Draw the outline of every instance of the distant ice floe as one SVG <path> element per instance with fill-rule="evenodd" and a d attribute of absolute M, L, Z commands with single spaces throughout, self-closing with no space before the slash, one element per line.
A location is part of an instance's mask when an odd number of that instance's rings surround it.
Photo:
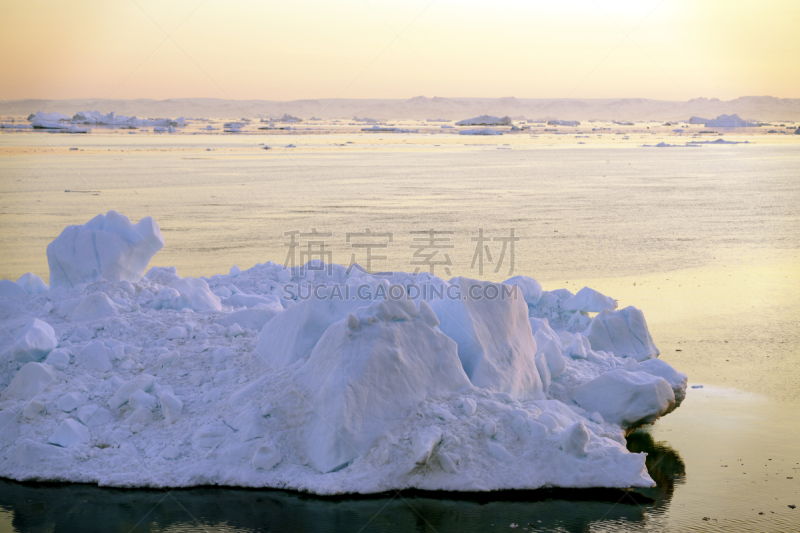
<path fill-rule="evenodd" d="M 484 135 L 488 136 L 493 135 L 502 135 L 503 133 L 499 131 L 488 128 L 478 129 L 463 130 L 459 131 L 459 135 Z"/>
<path fill-rule="evenodd" d="M 574 295 L 566 289 L 547 291 L 534 279 L 519 275 L 502 283 L 397 272 L 381 276 L 316 261 L 290 268 L 271 262 L 206 278 L 180 277 L 175 267 L 146 267 L 164 242 L 157 224 L 148 216 L 136 224 L 114 211 L 65 230 L 47 249 L 51 287 L 33 274 L 0 282 L 0 325 L 11 334 L 0 337 L 0 476 L 17 480 L 59 480 L 122 487 L 183 487 L 205 485 L 285 488 L 321 494 L 370 493 L 404 489 L 475 491 L 553 487 L 654 487 L 645 465 L 645 454 L 627 451 L 625 434 L 674 410 L 686 396 L 687 376 L 660 359 L 642 312 L 586 287 Z"/>
<path fill-rule="evenodd" d="M 686 144 L 701 144 L 722 145 L 745 144 L 749 144 L 749 141 L 730 141 L 719 138 L 713 141 L 690 141 Z"/>
<path fill-rule="evenodd" d="M 223 127 L 224 127 L 223 131 L 229 133 L 241 133 L 242 130 L 247 124 L 243 122 L 227 122 L 229 123 L 224 123 Z M 264 128 L 259 128 L 262 129 Z"/>
<path fill-rule="evenodd" d="M 670 144 L 662 141 L 657 144 L 653 145 L 651 145 L 645 144 L 640 146 L 645 147 L 657 147 L 661 148 L 668 147 L 700 147 L 692 144 L 686 144 L 682 145 L 676 144 Z"/>
<path fill-rule="evenodd" d="M 500 117 L 485 115 L 481 115 L 481 116 L 469 119 L 462 120 L 456 123 L 457 126 L 479 126 L 477 125 L 486 126 L 513 125 L 513 123 L 511 118 L 507 116 L 500 118 Z"/>
<path fill-rule="evenodd" d="M 68 133 L 86 133 L 92 130 L 78 127 L 78 125 L 93 125 L 135 129 L 145 126 L 153 126 L 157 128 L 172 128 L 185 126 L 186 120 L 182 117 L 175 119 L 141 119 L 119 115 L 114 112 L 103 114 L 97 111 L 84 111 L 76 113 L 72 118 L 59 113 L 44 113 L 40 111 L 27 117 L 33 129 L 38 129 L 60 130 Z"/>
<path fill-rule="evenodd" d="M 547 120 L 547 125 L 558 126 L 569 126 L 574 127 L 580 125 L 579 121 L 556 120 L 549 120 L 548 122 Z"/>
<path fill-rule="evenodd" d="M 705 119 L 694 116 L 690 118 L 689 123 L 692 124 L 703 124 L 707 127 L 734 127 L 738 128 L 747 127 L 756 127 L 760 126 L 760 123 L 742 119 L 737 114 L 729 115 L 723 114 L 714 119 Z"/>
<path fill-rule="evenodd" d="M 396 127 L 374 125 L 369 128 L 362 128 L 361 131 L 368 132 L 382 132 L 405 133 L 415 133 L 419 130 L 404 129 Z"/>

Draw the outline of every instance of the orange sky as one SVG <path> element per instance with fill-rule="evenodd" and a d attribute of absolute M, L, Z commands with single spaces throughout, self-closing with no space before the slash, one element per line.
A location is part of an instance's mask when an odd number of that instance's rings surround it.
<path fill-rule="evenodd" d="M 161 2 L 153 0 L 91 1 L 29 0 L 25 2 L 5 2 L 0 9 L 0 96 L 7 100 L 27 98 L 149 98 L 204 97 L 281 100 L 333 97 L 352 98 L 408 98 L 416 95 L 457 97 L 586 98 L 640 97 L 681 101 L 700 96 L 730 99 L 745 95 L 800 96 L 800 3 L 796 0 L 753 1 L 687 0 L 593 0 L 480 2 L 447 0 L 304 2 L 287 2 L 199 0 Z"/>

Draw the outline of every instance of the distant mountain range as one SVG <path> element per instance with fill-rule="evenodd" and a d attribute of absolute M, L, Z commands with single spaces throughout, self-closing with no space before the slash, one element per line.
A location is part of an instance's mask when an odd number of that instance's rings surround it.
<path fill-rule="evenodd" d="M 762 122 L 773 121 L 800 121 L 800 98 L 785 99 L 768 96 L 747 96 L 728 101 L 711 98 L 698 98 L 687 101 L 669 101 L 638 98 L 604 99 L 528 99 L 511 97 L 499 98 L 454 98 L 417 96 L 409 99 L 323 99 L 287 101 L 249 100 L 236 101 L 210 98 L 179 98 L 163 100 L 139 99 L 130 100 L 92 99 L 51 100 L 31 99 L 0 103 L 0 119 L 10 115 L 28 115 L 38 111 L 63 113 L 71 116 L 80 111 L 115 112 L 122 115 L 134 115 L 140 118 L 186 117 L 191 118 L 275 118 L 288 114 L 305 119 L 313 117 L 351 119 L 355 116 L 377 119 L 439 119 L 461 120 L 484 114 L 538 120 L 612 120 L 635 121 L 652 120 L 665 121 L 688 120 L 692 115 L 711 118 L 724 114 L 736 114 L 744 119 Z"/>

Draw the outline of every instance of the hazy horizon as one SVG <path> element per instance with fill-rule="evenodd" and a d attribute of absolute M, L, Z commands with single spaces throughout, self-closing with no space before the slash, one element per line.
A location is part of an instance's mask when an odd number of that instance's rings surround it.
<path fill-rule="evenodd" d="M 723 114 L 737 114 L 749 121 L 800 121 L 800 99 L 784 99 L 768 96 L 747 96 L 728 101 L 712 98 L 698 98 L 685 101 L 674 101 L 639 98 L 557 99 L 437 97 L 416 96 L 408 99 L 372 99 L 338 98 L 303 99 L 288 101 L 262 100 L 231 100 L 223 98 L 121 99 L 88 98 L 61 100 L 31 99 L 0 102 L 0 115 L 27 116 L 38 111 L 62 113 L 71 116 L 80 111 L 97 110 L 104 113 L 113 111 L 120 115 L 209 118 L 276 118 L 288 114 L 304 119 L 315 117 L 326 119 L 351 119 L 356 116 L 377 119 L 437 119 L 460 120 L 484 114 L 528 119 L 611 120 L 652 120 L 685 121 L 694 116 L 713 118 Z"/>
<path fill-rule="evenodd" d="M 396 3 L 343 2 L 332 5 L 317 1 L 299 6 L 239 2 L 235 8 L 208 1 L 174 2 L 164 5 L 148 0 L 117 4 L 89 1 L 65 4 L 36 1 L 5 6 L 0 25 L 0 43 L 6 51 L 0 88 L 1 100 L 85 98 L 87 94 L 116 99 L 219 98 L 238 100 L 291 101 L 322 98 L 403 99 L 422 94 L 490 98 L 637 98 L 674 101 L 706 96 L 728 101 L 743 95 L 769 94 L 788 99 L 800 94 L 800 69 L 793 57 L 800 55 L 800 40 L 794 24 L 800 17 L 800 4 L 784 0 L 761 3 L 708 1 L 699 4 L 687 1 L 577 0 L 558 4 L 502 2 L 485 5 L 476 2 L 428 1 Z"/>

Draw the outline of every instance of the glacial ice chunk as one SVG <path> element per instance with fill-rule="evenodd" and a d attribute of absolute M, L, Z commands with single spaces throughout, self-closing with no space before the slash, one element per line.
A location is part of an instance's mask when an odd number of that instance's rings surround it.
<path fill-rule="evenodd" d="M 597 291 L 588 287 L 584 287 L 575 295 L 567 299 L 563 304 L 564 309 L 575 311 L 590 312 L 599 312 L 608 309 L 612 310 L 617 308 L 617 302 L 613 299 L 604 295 Z"/>
<path fill-rule="evenodd" d="M 631 372 L 621 369 L 616 369 L 605 373 L 579 386 L 574 390 L 573 397 L 582 408 L 590 412 L 596 411 L 600 413 L 605 421 L 615 424 L 623 428 L 630 428 L 652 423 L 672 408 L 675 402 L 674 390 L 664 378 L 643 372 Z"/>
<path fill-rule="evenodd" d="M 79 444 L 88 444 L 90 441 L 90 434 L 88 429 L 83 425 L 74 419 L 68 418 L 61 423 L 49 440 L 50 443 L 60 446 L 64 448 L 69 448 Z"/>
<path fill-rule="evenodd" d="M 97 320 L 115 315 L 118 313 L 116 304 L 103 292 L 97 292 L 84 297 L 67 315 L 67 319 L 73 322 L 80 322 Z"/>
<path fill-rule="evenodd" d="M 100 372 L 108 372 L 113 368 L 111 361 L 113 357 L 113 352 L 99 339 L 93 341 L 84 348 L 76 357 L 76 364 L 83 366 L 88 370 Z"/>
<path fill-rule="evenodd" d="M 20 296 L 24 296 L 28 294 L 24 288 L 17 283 L 7 279 L 2 279 L 4 280 L 0 280 L 0 297 L 4 298 Z"/>
<path fill-rule="evenodd" d="M 82 283 L 89 283 L 101 281 L 123 281 L 136 282 L 140 280 L 150 260 L 165 244 L 157 223 L 150 217 L 145 217 L 134 226 L 127 217 L 112 210 L 105 215 L 98 215 L 84 225 L 72 225 L 65 228 L 59 236 L 47 246 L 47 254 L 50 271 L 50 284 L 52 288 L 70 288 Z"/>
<path fill-rule="evenodd" d="M 588 327 L 582 334 L 589 339 L 592 350 L 597 351 L 611 352 L 618 357 L 633 357 L 639 362 L 659 355 L 659 351 L 654 344 L 650 334 L 643 313 L 638 309 L 630 306 L 618 311 L 607 309 L 599 313 L 590 323 Z"/>
<path fill-rule="evenodd" d="M 208 311 L 221 311 L 221 301 L 219 297 L 212 293 L 206 281 L 199 278 L 187 277 L 174 282 L 168 287 L 161 289 L 150 306 L 156 309 L 172 309 L 176 310 L 189 309 L 197 312 Z"/>
<path fill-rule="evenodd" d="M 18 279 L 16 283 L 22 287 L 28 294 L 32 295 L 41 294 L 48 291 L 49 287 L 38 275 L 31 273 L 26 273 Z"/>
<path fill-rule="evenodd" d="M 543 398 L 543 387 L 535 364 L 536 346 L 528 316 L 528 308 L 518 289 L 506 285 L 454 277 L 449 284 L 459 286 L 462 298 L 447 298 L 432 300 L 430 304 L 440 322 L 439 329 L 458 344 L 458 354 L 465 372 L 473 385 L 511 394 L 517 397 Z"/>
<path fill-rule="evenodd" d="M 15 334 L 12 349 L 12 354 L 15 360 L 22 363 L 33 361 L 39 361 L 45 358 L 58 344 L 54 329 L 47 323 L 34 317 Z"/>
<path fill-rule="evenodd" d="M 526 276 L 515 276 L 503 282 L 503 284 L 512 285 L 517 285 L 521 291 L 522 297 L 529 306 L 536 306 L 541 298 L 543 292 L 541 284 L 536 280 Z"/>
<path fill-rule="evenodd" d="M 331 325 L 322 336 L 306 362 L 294 375 L 294 380 L 305 392 L 312 410 L 305 428 L 305 450 L 315 468 L 323 473 L 339 469 L 369 449 L 377 438 L 406 417 L 424 400 L 444 396 L 470 388 L 470 383 L 460 364 L 456 344 L 449 338 L 426 323 L 409 299 L 379 301 L 356 311 L 358 320 L 356 325 L 345 318 Z"/>
<path fill-rule="evenodd" d="M 367 305 L 365 301 L 333 298 L 316 299 L 312 298 L 294 305 L 279 314 L 265 324 L 259 335 L 255 355 L 272 368 L 282 368 L 308 356 L 312 351 L 320 338 L 330 325 L 345 317 L 357 307 Z"/>
<path fill-rule="evenodd" d="M 45 390 L 51 384 L 57 380 L 56 374 L 49 365 L 33 362 L 28 362 L 19 370 L 5 390 L 0 393 L 0 398 L 4 399 L 29 400 L 33 398 Z"/>

